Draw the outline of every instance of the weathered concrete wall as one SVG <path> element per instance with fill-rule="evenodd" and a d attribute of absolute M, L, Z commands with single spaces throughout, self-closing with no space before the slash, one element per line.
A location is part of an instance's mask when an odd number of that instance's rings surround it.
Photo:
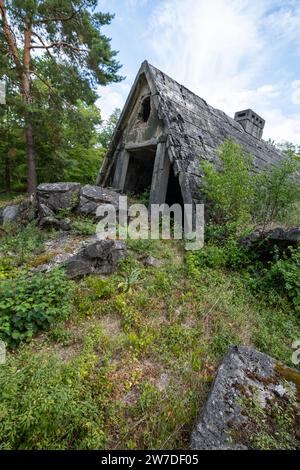
<path fill-rule="evenodd" d="M 156 148 L 163 132 L 163 127 L 162 122 L 159 118 L 153 99 L 150 88 L 145 76 L 141 76 L 128 116 L 124 120 L 120 134 L 118 144 L 110 157 L 111 161 L 114 162 L 110 172 L 111 174 L 108 183 L 114 188 L 122 190 L 126 190 L 126 182 L 127 176 L 130 166 L 130 161 L 134 152 L 139 153 L 139 158 L 143 159 L 143 149 L 148 149 L 145 152 L 145 160 L 147 156 L 146 153 L 151 149 L 155 156 Z M 146 102 L 150 107 L 149 112 L 144 115 Z M 149 165 L 148 172 L 153 172 Z"/>
<path fill-rule="evenodd" d="M 142 80 L 139 95 L 137 96 L 136 101 L 123 133 L 122 141 L 123 145 L 130 144 L 135 144 L 149 141 L 149 140 L 157 138 L 162 132 L 162 128 L 151 96 L 151 92 L 146 80 Z M 143 99 L 150 97 L 150 104 L 151 110 L 149 118 L 147 122 L 144 122 L 141 115 Z"/>
<path fill-rule="evenodd" d="M 217 151 L 220 146 L 226 139 L 230 138 L 240 144 L 243 150 L 254 157 L 255 171 L 261 171 L 268 165 L 275 165 L 285 157 L 273 146 L 246 132 L 242 125 L 221 111 L 211 107 L 202 99 L 148 63 L 144 61 L 129 96 L 113 139 L 112 146 L 107 155 L 96 183 L 105 186 L 112 185 L 119 188 L 126 175 L 128 159 L 133 148 L 142 143 L 156 146 L 158 140 L 164 139 L 166 151 L 175 174 L 180 183 L 184 203 L 189 203 L 201 199 L 199 189 L 201 185 L 202 171 L 201 164 L 202 160 L 211 161 L 218 166 L 219 162 Z M 151 113 L 146 124 L 139 117 L 142 100 L 151 93 Z"/>

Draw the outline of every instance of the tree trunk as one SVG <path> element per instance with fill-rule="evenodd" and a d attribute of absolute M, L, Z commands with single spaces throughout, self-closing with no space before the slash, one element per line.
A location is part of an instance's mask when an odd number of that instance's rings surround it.
<path fill-rule="evenodd" d="M 10 52 L 14 61 L 20 78 L 21 86 L 21 91 L 23 95 L 25 103 L 25 111 L 24 115 L 25 125 L 25 136 L 27 151 L 28 177 L 27 178 L 27 190 L 29 194 L 35 193 L 37 184 L 36 179 L 35 151 L 33 133 L 33 129 L 31 120 L 31 116 L 29 108 L 32 102 L 30 80 L 31 50 L 32 24 L 29 17 L 24 17 L 25 25 L 23 61 L 23 65 L 21 62 L 15 36 L 14 35 L 8 21 L 4 0 L 0 0 L 0 17 L 2 21 L 4 33 L 6 37 Z"/>
<path fill-rule="evenodd" d="M 11 172 L 10 159 L 8 155 L 7 155 L 5 159 L 5 190 L 6 192 L 10 192 L 11 190 Z"/>
<path fill-rule="evenodd" d="M 33 134 L 33 129 L 32 125 L 30 121 L 30 113 L 26 111 L 25 116 L 25 127 L 26 125 L 25 134 L 26 139 L 27 157 L 27 191 L 29 194 L 33 194 L 36 192 L 37 182 L 36 173 L 35 154 L 35 150 Z"/>
<path fill-rule="evenodd" d="M 30 51 L 31 35 L 32 33 L 31 26 L 25 18 L 26 28 L 25 32 L 24 55 L 24 59 L 23 63 L 24 69 L 23 74 L 22 85 L 25 101 L 25 133 L 27 153 L 27 166 L 28 170 L 27 183 L 27 192 L 30 194 L 34 194 L 36 191 L 37 183 L 36 172 L 35 153 L 35 149 L 33 133 L 33 128 L 31 120 L 31 114 L 29 109 L 28 109 L 32 102 L 30 80 L 30 61 L 31 63 Z"/>

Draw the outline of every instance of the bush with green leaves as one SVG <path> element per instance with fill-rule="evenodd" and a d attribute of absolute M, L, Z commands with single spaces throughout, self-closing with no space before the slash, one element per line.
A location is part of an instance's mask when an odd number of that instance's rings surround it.
<path fill-rule="evenodd" d="M 253 224 L 265 227 L 272 222 L 284 222 L 290 218 L 290 214 L 295 211 L 300 203 L 300 184 L 296 176 L 300 171 L 300 155 L 290 151 L 285 153 L 282 160 L 275 165 L 268 165 L 262 172 L 254 173 L 253 158 L 242 151 L 241 146 L 232 140 L 226 140 L 218 151 L 220 165 L 219 169 L 210 162 L 204 162 L 202 166 L 203 176 L 200 190 L 207 200 L 207 206 L 215 223 L 227 226 L 236 227 L 236 231 L 242 227 Z"/>
<path fill-rule="evenodd" d="M 250 213 L 251 201 L 253 200 L 255 187 L 251 172 L 253 160 L 250 156 L 244 153 L 239 145 L 232 140 L 226 140 L 218 150 L 218 155 L 221 166 L 219 170 L 212 162 L 203 162 L 202 169 L 204 173 L 201 184 L 201 191 L 206 197 L 211 206 L 213 218 L 217 223 L 233 223 L 248 222 L 251 216 Z"/>
<path fill-rule="evenodd" d="M 189 267 L 199 268 L 203 267 L 220 268 L 227 268 L 234 269 L 245 268 L 250 265 L 255 263 L 255 255 L 245 247 L 239 244 L 237 240 L 232 236 L 220 242 L 210 242 L 204 246 L 201 250 L 188 253 L 188 259 Z"/>
<path fill-rule="evenodd" d="M 97 225 L 91 221 L 90 220 L 81 218 L 82 219 L 77 219 L 72 222 L 72 232 L 78 235 L 84 235 L 91 236 L 96 234 L 96 231 Z"/>
<path fill-rule="evenodd" d="M 1 239 L 0 244 L 0 250 L 6 257 L 10 257 L 15 265 L 20 265 L 32 259 L 32 254 L 42 253 L 43 249 L 43 243 L 47 235 L 41 231 L 34 221 L 26 226 L 21 227 L 14 233 L 10 233 L 6 236 Z"/>
<path fill-rule="evenodd" d="M 295 309 L 300 313 L 300 248 L 296 249 L 290 249 L 291 256 L 283 259 L 278 258 L 265 273 L 264 285 L 274 287 L 286 295 L 291 301 Z"/>
<path fill-rule="evenodd" d="M 294 178 L 297 172 L 300 171 L 300 160 L 298 156 L 291 154 L 274 166 L 270 165 L 262 172 L 255 176 L 256 189 L 254 194 L 252 213 L 252 217 L 255 222 L 260 224 L 264 227 L 274 221 L 285 221 L 289 218 L 289 214 L 295 211 L 296 206 L 300 203 L 300 183 Z M 300 218 L 297 222 L 300 223 Z"/>
<path fill-rule="evenodd" d="M 0 338 L 11 347 L 15 346 L 23 341 L 28 341 L 40 330 L 47 329 L 55 320 L 66 318 L 69 312 L 73 285 L 72 281 L 67 279 L 63 271 L 56 269 L 47 274 L 41 273 L 33 273 L 25 271 L 20 273 L 13 278 L 2 279 L 0 283 Z"/>

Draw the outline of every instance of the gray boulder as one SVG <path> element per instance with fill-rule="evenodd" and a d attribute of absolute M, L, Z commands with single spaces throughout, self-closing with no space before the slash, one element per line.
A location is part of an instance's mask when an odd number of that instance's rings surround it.
<path fill-rule="evenodd" d="M 141 262 L 142 262 L 144 266 L 149 267 L 158 268 L 161 266 L 161 262 L 157 259 L 150 255 L 149 256 L 143 257 L 142 256 Z"/>
<path fill-rule="evenodd" d="M 252 233 L 246 237 L 240 240 L 240 244 L 245 247 L 251 250 L 255 250 L 256 253 L 259 258 L 269 259 L 273 256 L 275 247 L 281 252 L 285 251 L 289 246 L 296 247 L 300 242 L 300 227 L 295 227 L 286 229 L 281 227 L 276 228 L 266 232 L 256 231 Z"/>
<path fill-rule="evenodd" d="M 0 225 L 4 226 L 9 225 L 29 222 L 33 220 L 35 216 L 35 209 L 34 202 L 28 199 L 20 203 L 13 205 L 9 205 L 1 209 L 0 214 Z"/>
<path fill-rule="evenodd" d="M 39 221 L 40 228 L 41 227 L 47 229 L 51 229 L 53 228 L 59 230 L 65 231 L 69 231 L 71 228 L 71 220 L 67 218 L 65 219 L 60 220 L 55 217 L 50 215 L 51 216 L 42 217 Z"/>
<path fill-rule="evenodd" d="M 42 203 L 40 203 L 38 209 L 39 218 L 41 219 L 47 217 L 55 217 L 55 215 L 53 211 L 46 205 Z"/>
<path fill-rule="evenodd" d="M 84 216 L 91 216 L 95 217 L 96 213 L 97 207 L 102 204 L 112 204 L 117 210 L 119 205 L 119 193 L 115 191 L 97 186 L 87 185 L 82 188 L 80 194 L 80 200 L 79 205 L 77 209 L 77 213 Z"/>
<path fill-rule="evenodd" d="M 125 243 L 121 241 L 109 240 L 97 240 L 83 248 L 76 254 L 68 259 L 65 263 L 66 273 L 71 278 L 75 278 L 90 274 L 101 274 L 106 275 L 111 274 L 116 271 L 118 263 L 127 256 L 127 252 Z"/>
<path fill-rule="evenodd" d="M 206 403 L 191 436 L 191 448 L 195 450 L 216 449 L 244 449 L 253 448 L 247 433 L 247 426 L 251 430 L 250 435 L 255 433 L 255 427 L 247 415 L 247 409 L 243 409 L 242 400 L 251 397 L 258 401 L 259 405 L 265 412 L 267 417 L 272 416 L 272 406 L 276 403 L 287 403 L 292 392 L 294 399 L 297 395 L 296 385 L 292 382 L 286 382 L 298 372 L 286 367 L 267 355 L 247 347 L 231 347 L 219 368 Z M 280 373 L 281 367 L 286 373 Z"/>
<path fill-rule="evenodd" d="M 45 206 L 51 210 L 55 212 L 64 209 L 72 210 L 78 205 L 79 201 L 79 196 L 81 187 L 80 183 L 71 183 L 48 183 L 40 184 L 37 189 L 37 198 L 39 209 L 43 211 Z"/>

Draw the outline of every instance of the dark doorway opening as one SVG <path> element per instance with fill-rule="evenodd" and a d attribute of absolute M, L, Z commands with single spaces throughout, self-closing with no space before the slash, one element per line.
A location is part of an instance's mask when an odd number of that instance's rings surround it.
<path fill-rule="evenodd" d="M 152 178 L 155 158 L 156 152 L 156 147 L 151 147 L 130 152 L 129 160 L 125 184 L 124 191 L 132 193 L 136 195 L 140 195 L 147 190 L 151 188 Z"/>
<path fill-rule="evenodd" d="M 175 175 L 172 167 L 170 167 L 170 170 L 168 184 L 166 198 L 166 203 L 170 206 L 176 203 L 181 205 L 182 209 L 184 205 L 182 196 L 181 189 L 178 179 Z"/>
<path fill-rule="evenodd" d="M 170 169 L 167 189 L 166 200 L 166 204 L 170 207 L 174 204 L 178 204 L 182 207 L 181 217 L 177 222 L 179 223 L 181 227 L 183 227 L 184 219 L 184 204 L 182 196 L 181 189 L 178 178 L 174 173 L 173 167 L 171 165 Z M 171 217 L 174 221 L 174 217 L 172 213 L 171 212 Z"/>

